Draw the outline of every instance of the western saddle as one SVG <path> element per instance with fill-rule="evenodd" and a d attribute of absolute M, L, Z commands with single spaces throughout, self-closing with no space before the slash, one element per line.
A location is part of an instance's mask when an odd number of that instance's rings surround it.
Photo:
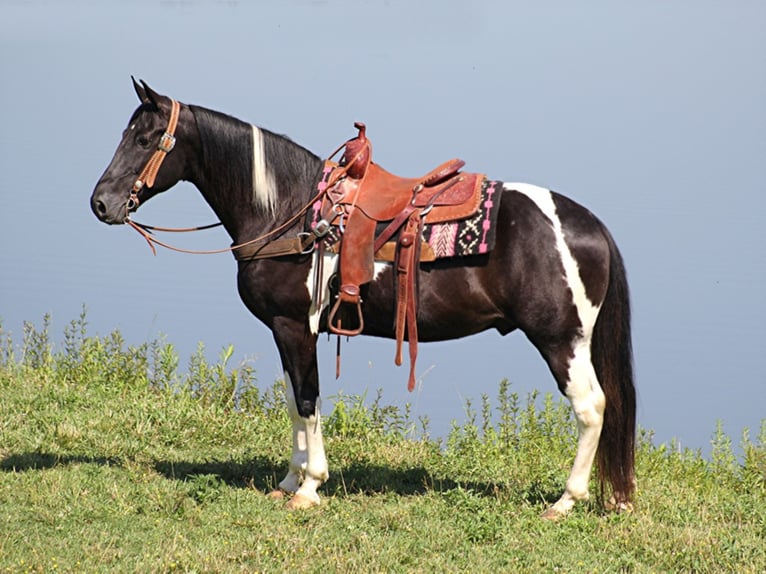
<path fill-rule="evenodd" d="M 415 384 L 415 365 L 417 354 L 417 272 L 421 258 L 433 260 L 425 252 L 431 249 L 421 240 L 425 219 L 432 223 L 460 220 L 473 215 L 479 208 L 483 175 L 459 172 L 465 163 L 459 159 L 451 159 L 419 178 L 402 178 L 389 173 L 372 161 L 372 148 L 363 123 L 357 122 L 358 135 L 345 143 L 345 150 L 340 163 L 328 162 L 326 168 L 330 170 L 319 221 L 315 222 L 313 232 L 318 237 L 323 237 L 336 225 L 340 236 L 337 245 L 340 255 L 339 275 L 340 281 L 338 295 L 328 314 L 328 326 L 330 331 L 339 335 L 353 336 L 361 333 L 364 327 L 360 287 L 374 278 L 374 261 L 394 240 L 393 257 L 396 279 L 395 333 L 396 337 L 395 365 L 402 365 L 402 343 L 406 335 L 409 344 L 410 366 L 408 389 L 413 391 Z M 352 314 L 353 324 L 344 326 L 342 308 L 350 306 L 356 310 Z"/>

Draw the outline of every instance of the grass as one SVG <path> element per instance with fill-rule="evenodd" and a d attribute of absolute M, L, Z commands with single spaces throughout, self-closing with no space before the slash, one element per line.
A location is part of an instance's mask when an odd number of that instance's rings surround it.
<path fill-rule="evenodd" d="M 289 512 L 264 496 L 286 472 L 290 441 L 282 381 L 261 388 L 251 368 L 229 365 L 234 349 L 223 349 L 217 364 L 209 364 L 201 347 L 182 374 L 173 345 L 161 340 L 130 348 L 117 332 L 101 338 L 87 335 L 85 313 L 66 327 L 60 349 L 50 341 L 47 317 L 40 328 L 26 324 L 20 345 L 0 331 L 0 572 L 646 572 L 766 572 L 766 420 L 755 437 L 742 436 L 742 459 L 733 455 L 732 442 L 720 426 L 712 432 L 712 456 L 663 444 L 654 445 L 649 431 L 640 430 L 637 463 L 639 490 L 634 514 L 608 514 L 595 502 L 578 505 L 568 519 L 555 525 L 538 519 L 541 512 L 560 494 L 574 454 L 575 432 L 568 405 L 548 395 L 520 398 L 504 380 L 496 396 L 466 407 L 466 422 L 454 425 L 445 441 L 430 440 L 426 421 L 412 421 L 408 411 L 385 405 L 382 397 L 340 396 L 324 422 L 331 477 L 322 490 L 323 505 L 308 511 Z"/>

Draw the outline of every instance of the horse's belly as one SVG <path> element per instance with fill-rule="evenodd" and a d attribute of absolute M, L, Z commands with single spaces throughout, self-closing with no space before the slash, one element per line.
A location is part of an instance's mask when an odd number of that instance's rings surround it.
<path fill-rule="evenodd" d="M 502 306 L 491 299 L 477 274 L 466 268 L 421 271 L 419 279 L 419 296 L 417 309 L 418 325 L 418 339 L 422 341 L 440 341 L 464 337 L 494 328 L 505 334 L 516 328 L 511 320 L 499 311 Z M 392 269 L 387 269 L 369 286 L 364 303 L 365 334 L 382 337 L 394 338 L 396 297 Z"/>

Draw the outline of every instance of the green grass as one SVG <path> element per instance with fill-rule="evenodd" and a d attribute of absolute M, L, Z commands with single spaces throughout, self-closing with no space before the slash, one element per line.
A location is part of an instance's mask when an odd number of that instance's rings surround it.
<path fill-rule="evenodd" d="M 407 410 L 385 405 L 381 397 L 340 396 L 324 424 L 331 476 L 321 492 L 324 504 L 308 511 L 289 512 L 264 496 L 285 474 L 291 441 L 281 382 L 259 387 L 250 368 L 229 365 L 233 349 L 224 349 L 217 364 L 209 364 L 201 347 L 182 374 L 173 345 L 161 340 L 130 348 L 117 332 L 104 337 L 87 336 L 85 313 L 66 328 L 60 348 L 51 342 L 47 317 L 40 328 L 27 324 L 20 344 L 0 332 L 0 572 L 671 572 L 766 572 L 766 420 L 753 438 L 746 434 L 740 441 L 744 456 L 738 459 L 721 427 L 712 430 L 712 456 L 652 442 L 651 432 L 640 430 L 637 463 L 639 486 L 635 513 L 606 513 L 596 501 L 579 505 L 565 521 L 551 524 L 538 516 L 560 494 L 574 454 L 575 436 L 568 405 L 550 396 L 520 398 L 504 380 L 496 396 L 466 407 L 466 422 L 456 423 L 446 441 L 429 440 L 427 420 L 413 421 Z"/>

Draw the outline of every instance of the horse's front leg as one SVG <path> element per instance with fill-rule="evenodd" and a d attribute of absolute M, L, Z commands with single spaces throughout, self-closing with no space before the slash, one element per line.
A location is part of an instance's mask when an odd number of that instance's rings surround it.
<path fill-rule="evenodd" d="M 279 490 L 271 493 L 271 497 L 281 497 L 283 493 L 292 495 L 287 508 L 307 508 L 320 504 L 320 499 L 317 490 L 329 477 L 322 435 L 318 395 L 318 373 L 316 355 L 316 336 L 310 332 L 307 325 L 287 320 L 275 324 L 274 334 L 280 353 L 285 373 L 287 407 L 292 423 L 292 451 L 287 475 L 279 484 Z"/>
<path fill-rule="evenodd" d="M 287 404 L 292 424 L 292 451 L 287 475 L 279 484 L 279 492 L 291 494 L 292 498 L 288 503 L 288 508 L 294 509 L 311 507 L 320 504 L 320 498 L 316 491 L 328 478 L 328 468 L 324 449 L 319 408 L 317 404 L 312 415 L 302 416 L 297 407 L 294 388 L 290 375 L 286 370 L 285 375 Z"/>

